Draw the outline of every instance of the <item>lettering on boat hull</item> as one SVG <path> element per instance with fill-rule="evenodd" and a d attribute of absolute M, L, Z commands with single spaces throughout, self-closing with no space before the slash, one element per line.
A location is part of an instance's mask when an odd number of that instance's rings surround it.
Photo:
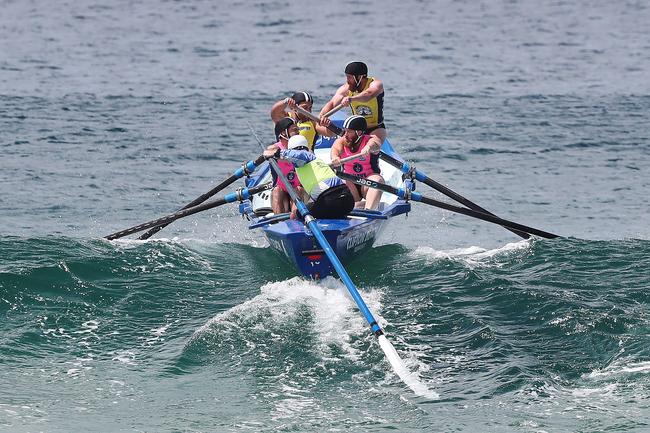
<path fill-rule="evenodd" d="M 368 242 L 374 241 L 376 234 L 377 228 L 371 228 L 371 229 L 364 231 L 360 233 L 355 233 L 348 237 L 346 241 L 346 250 L 356 252 L 364 248 Z"/>

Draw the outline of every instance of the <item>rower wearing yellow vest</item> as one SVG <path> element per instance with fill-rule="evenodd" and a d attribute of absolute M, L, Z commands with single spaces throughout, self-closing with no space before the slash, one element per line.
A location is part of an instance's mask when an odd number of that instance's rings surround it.
<path fill-rule="evenodd" d="M 377 78 L 368 76 L 368 69 L 366 64 L 358 61 L 348 63 L 345 69 L 346 83 L 340 87 L 332 98 L 322 109 L 320 113 L 321 119 L 324 114 L 340 104 L 344 106 L 350 106 L 353 115 L 358 115 L 363 116 L 366 120 L 368 127 L 366 134 L 376 136 L 383 143 L 387 134 L 384 122 L 383 112 L 384 98 L 384 92 L 383 83 Z"/>
<path fill-rule="evenodd" d="M 324 120 L 322 124 L 313 121 L 296 112 L 294 107 L 299 106 L 309 112 L 312 112 L 313 102 L 313 98 L 308 92 L 296 92 L 290 97 L 276 102 L 271 109 L 271 118 L 275 123 L 285 116 L 289 116 L 295 120 L 299 130 L 300 135 L 304 136 L 307 140 L 309 147 L 312 152 L 319 136 L 331 136 L 334 134 L 326 128 L 330 123 L 329 119 Z"/>
<path fill-rule="evenodd" d="M 294 165 L 296 174 L 305 193 L 305 199 L 310 201 L 306 203 L 311 215 L 318 219 L 336 219 L 345 217 L 354 207 L 355 203 L 351 192 L 344 182 L 336 176 L 336 174 L 327 163 L 317 157 L 309 151 L 306 139 L 299 134 L 290 138 L 288 144 L 288 149 L 281 150 L 267 149 L 264 153 L 265 157 L 289 161 Z M 295 209 L 291 213 L 292 218 L 296 217 L 297 213 Z"/>

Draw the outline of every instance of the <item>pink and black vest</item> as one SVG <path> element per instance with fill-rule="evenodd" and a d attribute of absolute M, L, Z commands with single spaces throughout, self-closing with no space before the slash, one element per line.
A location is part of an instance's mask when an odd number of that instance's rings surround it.
<path fill-rule="evenodd" d="M 277 162 L 282 172 L 292 186 L 295 187 L 301 186 L 293 164 L 291 162 L 284 160 L 278 160 Z M 287 192 L 285 184 L 279 179 L 277 179 L 277 186 L 279 186 L 281 190 Z M 280 141 L 274 144 L 283 150 L 288 148 Z"/>
<path fill-rule="evenodd" d="M 365 178 L 373 174 L 380 174 L 379 163 L 379 155 L 370 154 L 370 155 L 362 157 L 352 161 L 343 164 L 343 171 L 346 173 Z M 372 136 L 368 135 L 362 135 L 360 144 L 355 151 L 351 151 L 349 147 L 345 146 L 344 145 L 340 157 L 342 159 L 361 152 L 367 145 Z"/>

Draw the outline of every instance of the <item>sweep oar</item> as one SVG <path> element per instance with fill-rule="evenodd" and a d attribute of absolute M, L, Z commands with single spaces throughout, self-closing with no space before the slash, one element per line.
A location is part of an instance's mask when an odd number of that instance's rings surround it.
<path fill-rule="evenodd" d="M 497 216 L 443 185 L 435 181 L 416 169 L 416 168 L 389 155 L 382 151 L 379 157 L 391 165 L 399 169 L 405 174 L 413 174 L 415 179 L 422 182 L 447 196 L 473 210 L 495 216 Z M 528 233 L 506 227 L 506 228 L 524 239 L 528 239 L 530 236 Z"/>
<path fill-rule="evenodd" d="M 222 190 L 230 185 L 237 180 L 244 176 L 246 176 L 253 172 L 257 166 L 264 162 L 264 158 L 261 154 L 255 161 L 249 161 L 245 163 L 229 177 L 212 189 L 198 197 L 179 210 L 187 209 L 199 205 Z M 167 226 L 169 224 L 162 224 L 164 225 L 157 226 L 137 238 L 140 240 L 146 240 Z"/>
<path fill-rule="evenodd" d="M 414 377 L 407 368 L 377 322 L 365 303 L 345 269 L 319 227 L 315 218 L 311 215 L 293 187 L 288 181 L 275 160 L 271 157 L 268 162 L 279 178 L 284 183 L 291 198 L 303 218 L 305 225 L 309 228 L 344 283 L 355 302 L 369 324 L 371 329 L 384 353 L 397 375 L 414 391 L 419 394 L 437 398 L 437 394 L 431 391 Z M 263 148 L 262 143 L 253 130 L 255 137 Z"/>
<path fill-rule="evenodd" d="M 544 238 L 550 239 L 559 237 L 560 236 L 541 230 L 537 229 L 514 222 L 500 218 L 491 214 L 457 206 L 426 197 L 416 192 L 401 188 L 396 188 L 383 183 L 355 176 L 341 171 L 337 171 L 337 176 L 341 178 L 352 182 L 359 185 L 374 188 L 397 196 L 402 199 L 420 202 L 433 206 L 500 225 L 507 228 L 527 233 Z"/>
<path fill-rule="evenodd" d="M 254 195 L 261 192 L 272 188 L 271 182 L 251 188 L 240 188 L 235 192 L 227 195 L 220 199 L 198 205 L 190 208 L 184 209 L 151 221 L 140 224 L 124 230 L 113 233 L 105 237 L 105 239 L 112 240 L 116 239 L 144 230 L 154 227 L 163 226 L 168 224 L 178 219 L 220 206 L 224 204 L 248 199 Z"/>

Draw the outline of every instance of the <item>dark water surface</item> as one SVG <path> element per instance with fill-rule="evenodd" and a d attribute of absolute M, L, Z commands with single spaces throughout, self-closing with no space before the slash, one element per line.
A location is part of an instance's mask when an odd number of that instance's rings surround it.
<path fill-rule="evenodd" d="M 650 430 L 650 367 L 648 302 L 650 257 L 650 175 L 650 43 L 646 32 L 650 11 L 645 2 L 561 1 L 446 2 L 277 2 L 83 2 L 4 1 L 0 17 L 0 432 L 130 431 L 408 431 L 581 432 Z M 353 59 L 363 59 L 386 87 L 385 114 L 393 147 L 428 175 L 503 217 L 567 237 L 550 241 L 521 241 L 502 228 L 416 203 L 410 216 L 391 222 L 377 248 L 348 266 L 352 277 L 411 371 L 440 399 L 416 395 L 395 376 L 340 281 L 309 282 L 299 278 L 258 232 L 248 231 L 233 205 L 187 218 L 166 228 L 155 241 L 102 241 L 103 235 L 173 211 L 220 182 L 260 150 L 246 123 L 271 142 L 270 105 L 297 90 L 311 91 L 319 109 L 343 81 L 343 65 Z M 417 191 L 441 199 L 421 184 Z"/>

